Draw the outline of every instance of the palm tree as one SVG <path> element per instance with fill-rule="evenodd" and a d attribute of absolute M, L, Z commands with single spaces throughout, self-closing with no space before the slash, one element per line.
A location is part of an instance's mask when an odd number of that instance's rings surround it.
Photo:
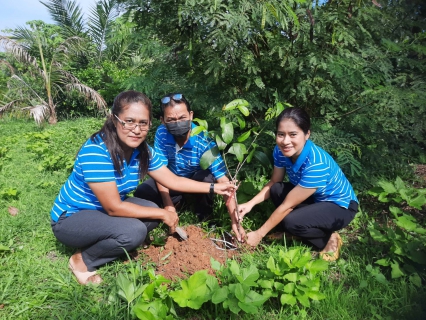
<path fill-rule="evenodd" d="M 34 31 L 25 33 L 28 35 L 27 42 L 32 42 L 32 46 L 26 46 L 11 39 L 11 38 L 0 35 L 0 46 L 4 47 L 8 53 L 20 62 L 28 66 L 32 73 L 33 77 L 41 79 L 43 84 L 43 93 L 37 92 L 38 90 L 29 84 L 21 77 L 15 74 L 11 78 L 11 82 L 28 89 L 29 96 L 22 98 L 13 99 L 0 108 L 0 113 L 4 112 L 16 105 L 25 102 L 29 102 L 29 107 L 26 107 L 35 118 L 40 120 L 49 115 L 49 124 L 53 124 L 57 122 L 56 106 L 54 99 L 59 92 L 69 93 L 73 91 L 77 91 L 89 101 L 95 101 L 99 110 L 106 110 L 106 104 L 103 98 L 93 89 L 83 84 L 65 68 L 70 59 L 70 55 L 74 53 L 76 49 L 83 40 L 76 36 L 67 38 L 53 48 L 52 52 L 46 57 L 45 53 L 47 40 L 44 34 L 33 23 Z M 30 47 L 38 49 L 38 53 L 37 58 L 29 53 Z"/>

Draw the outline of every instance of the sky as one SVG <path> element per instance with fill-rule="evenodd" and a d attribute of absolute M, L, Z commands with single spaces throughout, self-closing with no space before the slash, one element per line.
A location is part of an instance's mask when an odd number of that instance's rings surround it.
<path fill-rule="evenodd" d="M 37 0 L 0 0 L 0 34 L 6 35 L 2 30 L 15 28 L 19 26 L 26 27 L 25 22 L 33 20 L 42 20 L 48 23 L 54 23 L 50 18 L 47 8 Z M 96 2 L 96 0 L 76 0 L 85 15 L 89 13 L 90 9 Z"/>

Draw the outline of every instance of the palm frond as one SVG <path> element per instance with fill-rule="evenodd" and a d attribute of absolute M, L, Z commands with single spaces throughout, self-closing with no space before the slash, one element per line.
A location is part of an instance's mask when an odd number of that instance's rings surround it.
<path fill-rule="evenodd" d="M 53 20 L 57 25 L 61 27 L 66 37 L 70 36 L 79 35 L 84 32 L 84 21 L 82 11 L 80 7 L 76 1 L 70 0 L 50 0 L 45 2 L 40 1 L 48 10 Z"/>
<path fill-rule="evenodd" d="M 91 8 L 90 13 L 88 20 L 89 29 L 89 33 L 92 39 L 95 43 L 97 47 L 98 55 L 98 60 L 101 60 L 102 52 L 105 48 L 106 37 L 111 28 L 113 22 L 118 15 L 118 6 L 116 0 L 100 0 L 95 6 Z"/>
<path fill-rule="evenodd" d="M 10 109 L 14 106 L 14 104 L 22 100 L 20 99 L 16 99 L 18 100 L 14 100 L 1 107 L 0 108 L 0 115 L 6 111 Z"/>
<path fill-rule="evenodd" d="M 106 112 L 107 106 L 105 101 L 101 95 L 95 90 L 81 83 L 76 77 L 69 73 L 64 71 L 63 73 L 66 78 L 71 83 L 66 84 L 65 87 L 68 91 L 75 90 L 76 90 L 80 93 L 85 97 L 87 101 L 93 101 L 96 103 L 99 110 Z"/>
<path fill-rule="evenodd" d="M 29 110 L 30 114 L 30 116 L 32 116 L 37 124 L 40 125 L 47 117 L 49 112 L 49 108 L 47 105 L 41 104 L 42 105 L 38 105 L 26 107 L 22 108 L 22 110 Z"/>
<path fill-rule="evenodd" d="M 13 67 L 10 63 L 3 59 L 0 59 L 0 64 L 2 64 L 6 65 L 12 75 L 15 74 L 15 71 Z"/>
<path fill-rule="evenodd" d="M 33 65 L 37 68 L 39 68 L 37 61 L 34 57 L 30 55 L 24 47 L 8 37 L 0 35 L 0 46 L 2 46 L 6 51 L 11 53 L 15 58 L 21 62 Z"/>

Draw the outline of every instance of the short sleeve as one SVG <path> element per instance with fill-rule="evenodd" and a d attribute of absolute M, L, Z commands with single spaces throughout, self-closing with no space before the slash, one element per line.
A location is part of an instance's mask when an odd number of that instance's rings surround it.
<path fill-rule="evenodd" d="M 315 163 L 317 164 L 307 165 L 303 170 L 299 183 L 300 186 L 306 188 L 317 188 L 317 189 L 326 187 L 327 183 L 330 173 L 330 166 L 325 163 Z"/>
<path fill-rule="evenodd" d="M 160 126 L 157 130 L 155 135 L 154 144 L 154 148 L 157 154 L 158 154 L 164 158 L 164 164 L 168 166 L 167 151 L 164 144 L 164 143 L 167 132 Z"/>
<path fill-rule="evenodd" d="M 83 176 L 83 180 L 87 182 L 102 182 L 115 181 L 115 172 L 111 158 L 108 151 L 104 145 L 99 145 L 95 144 L 87 143 L 81 149 L 78 155 L 78 164 L 80 168 L 80 172 Z"/>
<path fill-rule="evenodd" d="M 283 162 L 282 163 L 282 158 L 283 156 L 281 152 L 278 147 L 279 146 L 275 146 L 273 152 L 273 156 L 274 166 L 278 168 L 284 168 L 285 166 Z"/>
<path fill-rule="evenodd" d="M 150 155 L 148 171 L 154 171 L 160 168 L 165 165 L 166 165 L 167 162 L 164 156 L 163 156 L 155 150 L 149 146 Z"/>

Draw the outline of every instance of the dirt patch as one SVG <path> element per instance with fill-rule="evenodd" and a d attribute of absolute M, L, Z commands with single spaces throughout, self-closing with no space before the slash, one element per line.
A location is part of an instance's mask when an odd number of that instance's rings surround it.
<path fill-rule="evenodd" d="M 426 184 L 426 165 L 420 164 L 419 164 L 415 166 L 415 175 L 420 178 L 420 182 L 415 184 L 415 187 L 420 188 L 424 188 Z"/>
<path fill-rule="evenodd" d="M 209 236 L 200 228 L 196 226 L 188 226 L 183 228 L 187 233 L 189 237 L 186 241 L 179 239 L 177 235 L 169 236 L 165 245 L 161 247 L 156 247 L 152 245 L 145 249 L 139 250 L 136 259 L 141 255 L 147 256 L 152 262 L 156 264 L 156 273 L 163 275 L 166 279 L 174 280 L 177 278 L 185 278 L 199 270 L 207 270 L 210 274 L 214 275 L 211 265 L 210 259 L 211 257 L 223 264 L 228 259 L 239 253 L 235 250 L 221 250 L 215 247 Z"/>

